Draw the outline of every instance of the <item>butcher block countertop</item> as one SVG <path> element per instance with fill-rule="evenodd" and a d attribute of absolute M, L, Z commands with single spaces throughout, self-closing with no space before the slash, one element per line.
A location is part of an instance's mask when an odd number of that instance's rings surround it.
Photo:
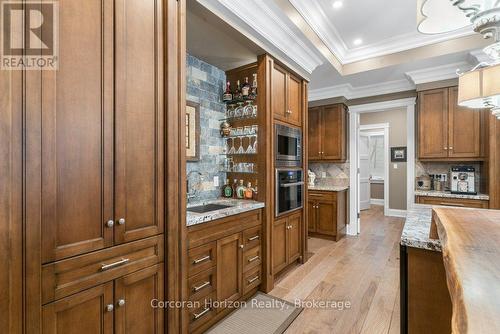
<path fill-rule="evenodd" d="M 441 242 L 444 264 L 447 275 L 447 283 L 453 306 L 452 329 L 454 334 L 463 333 L 500 333 L 500 210 L 488 210 L 459 208 L 434 208 L 430 237 L 435 238 L 439 237 Z"/>

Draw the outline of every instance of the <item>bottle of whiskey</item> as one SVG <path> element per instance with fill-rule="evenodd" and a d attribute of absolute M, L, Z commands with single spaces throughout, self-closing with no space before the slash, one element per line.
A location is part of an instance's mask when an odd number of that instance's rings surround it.
<path fill-rule="evenodd" d="M 237 194 L 238 180 L 236 179 L 234 179 L 234 181 L 232 185 L 232 194 L 233 198 L 237 198 Z"/>
<path fill-rule="evenodd" d="M 258 196 L 258 182 L 259 181 L 255 180 L 255 186 L 253 190 L 253 195 L 252 199 L 255 200 L 257 200 Z"/>
<path fill-rule="evenodd" d="M 247 199 L 252 199 L 253 197 L 253 191 L 254 193 L 252 186 L 250 182 L 248 182 L 248 184 L 245 190 L 244 194 L 244 198 Z"/>
<path fill-rule="evenodd" d="M 241 100 L 242 98 L 242 94 L 240 82 L 241 81 L 237 80 L 237 85 L 236 90 L 233 95 L 233 99 L 236 99 Z"/>
<path fill-rule="evenodd" d="M 242 94 L 243 98 L 247 98 L 249 96 L 251 87 L 248 81 L 248 77 L 245 77 L 245 80 L 243 85 L 241 89 Z"/>
<path fill-rule="evenodd" d="M 227 102 L 233 100 L 233 95 L 230 88 L 230 82 L 228 81 L 227 80 L 226 87 L 225 91 L 223 95 L 223 102 Z"/>
<path fill-rule="evenodd" d="M 253 80 L 251 88 L 251 90 L 250 94 L 251 98 L 255 99 L 257 95 L 257 75 L 255 72 L 253 75 Z"/>
<path fill-rule="evenodd" d="M 240 180 L 239 183 L 238 187 L 236 189 L 237 197 L 238 199 L 242 199 L 244 198 L 244 194 L 246 189 L 244 185 L 243 180 Z"/>
<path fill-rule="evenodd" d="M 233 190 L 229 179 L 227 179 L 227 181 L 223 188 L 223 189 L 222 193 L 223 197 L 227 198 L 231 198 L 233 195 Z"/>

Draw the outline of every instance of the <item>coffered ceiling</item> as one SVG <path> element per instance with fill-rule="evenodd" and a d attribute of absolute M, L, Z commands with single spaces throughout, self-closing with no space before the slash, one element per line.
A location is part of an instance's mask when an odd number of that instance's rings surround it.
<path fill-rule="evenodd" d="M 456 69 L 470 68 L 481 55 L 472 51 L 482 48 L 487 44 L 470 26 L 445 34 L 427 35 L 417 32 L 417 2 L 422 0 L 249 0 L 245 1 L 223 0 L 196 0 L 201 5 L 260 48 L 272 54 L 310 81 L 310 100 L 342 96 L 360 97 L 414 89 L 416 84 L 444 79 L 457 78 Z"/>

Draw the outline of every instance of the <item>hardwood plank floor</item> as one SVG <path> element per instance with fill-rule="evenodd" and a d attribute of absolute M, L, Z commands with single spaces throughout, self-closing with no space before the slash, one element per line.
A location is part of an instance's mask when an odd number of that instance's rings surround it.
<path fill-rule="evenodd" d="M 296 299 L 308 301 L 341 301 L 350 302 L 350 308 L 336 309 L 305 308 L 299 316 L 286 331 L 287 334 L 296 333 L 399 333 L 399 242 L 405 219 L 383 216 L 383 206 L 373 206 L 372 209 L 361 212 L 361 234 L 357 237 L 347 237 L 337 242 L 313 238 L 309 238 L 309 252 L 313 253 L 306 264 L 297 267 L 282 276 L 270 294 L 294 303 Z"/>

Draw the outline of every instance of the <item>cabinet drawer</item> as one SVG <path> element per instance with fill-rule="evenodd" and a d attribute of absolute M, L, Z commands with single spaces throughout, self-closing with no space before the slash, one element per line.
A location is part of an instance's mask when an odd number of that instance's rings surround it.
<path fill-rule="evenodd" d="M 216 267 L 212 267 L 212 268 L 202 272 L 188 279 L 189 299 L 193 301 L 198 300 L 215 291 L 217 284 L 217 272 Z"/>
<path fill-rule="evenodd" d="M 464 199 L 450 198 L 430 197 L 422 196 L 418 196 L 418 203 L 423 204 L 435 205 L 450 206 L 462 207 L 479 208 L 489 208 L 489 201 L 485 200 Z"/>
<path fill-rule="evenodd" d="M 261 226 L 257 226 L 243 231 L 243 242 L 245 249 L 248 249 L 261 244 L 261 236 L 262 238 L 261 230 Z"/>
<path fill-rule="evenodd" d="M 251 269 L 257 267 L 258 265 L 259 267 L 262 262 L 261 248 L 260 246 L 256 246 L 256 247 L 244 251 L 243 256 L 243 271 L 244 273 Z"/>
<path fill-rule="evenodd" d="M 44 304 L 112 280 L 129 273 L 158 263 L 163 261 L 163 235 L 149 238 L 121 245 L 60 261 L 42 266 L 42 303 Z"/>
<path fill-rule="evenodd" d="M 196 302 L 194 304 L 193 308 L 188 309 L 189 327 L 189 332 L 191 333 L 195 331 L 202 325 L 205 324 L 215 317 L 216 313 L 216 309 L 212 307 L 212 301 L 216 301 L 216 296 L 215 292 Z"/>
<path fill-rule="evenodd" d="M 262 279 L 261 274 L 261 269 L 259 265 L 258 267 L 243 274 L 243 293 L 244 295 L 260 285 Z"/>
<path fill-rule="evenodd" d="M 216 265 L 216 242 L 212 242 L 205 245 L 190 249 L 188 252 L 188 273 L 189 277 L 199 273 L 212 267 Z"/>
<path fill-rule="evenodd" d="M 310 200 L 323 201 L 336 201 L 337 197 L 337 193 L 336 192 L 326 191 L 309 191 L 308 195 L 308 199 Z"/>

